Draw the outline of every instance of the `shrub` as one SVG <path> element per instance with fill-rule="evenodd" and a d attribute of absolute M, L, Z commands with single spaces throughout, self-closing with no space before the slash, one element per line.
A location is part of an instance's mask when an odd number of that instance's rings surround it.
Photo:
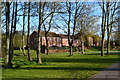
<path fill-rule="evenodd" d="M 25 60 L 23 61 L 15 60 L 13 62 L 15 66 L 15 67 L 19 67 L 25 65 L 33 65 L 38 64 L 34 61 L 30 61 L 32 62 Z"/>

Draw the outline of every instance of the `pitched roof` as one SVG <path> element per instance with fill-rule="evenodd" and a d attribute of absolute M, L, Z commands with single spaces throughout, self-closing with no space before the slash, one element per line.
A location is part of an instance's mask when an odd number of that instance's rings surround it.
<path fill-rule="evenodd" d="M 56 32 L 48 32 L 48 36 L 51 37 L 60 37 L 60 35 L 55 33 Z M 45 31 L 40 31 L 41 36 L 45 36 Z M 34 31 L 33 34 L 34 32 L 38 33 L 38 31 Z"/>

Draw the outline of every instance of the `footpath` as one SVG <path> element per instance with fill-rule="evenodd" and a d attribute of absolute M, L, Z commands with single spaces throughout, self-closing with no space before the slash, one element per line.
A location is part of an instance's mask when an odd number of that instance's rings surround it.
<path fill-rule="evenodd" d="M 106 69 L 105 69 L 99 73 L 95 76 L 90 79 L 91 80 L 120 80 L 120 60 L 119 62 L 112 65 Z"/>

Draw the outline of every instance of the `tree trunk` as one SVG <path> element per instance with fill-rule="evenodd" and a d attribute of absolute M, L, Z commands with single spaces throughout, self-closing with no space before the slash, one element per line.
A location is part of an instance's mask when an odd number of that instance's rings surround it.
<path fill-rule="evenodd" d="M 67 23 L 68 27 L 68 42 L 70 50 L 70 52 L 69 56 L 72 56 L 72 43 L 70 35 L 70 29 L 71 17 L 71 2 L 69 2 L 68 13 L 68 25 Z"/>
<path fill-rule="evenodd" d="M 111 54 L 110 53 L 110 36 L 108 36 L 107 41 L 107 55 Z"/>
<path fill-rule="evenodd" d="M 31 55 L 30 52 L 30 43 L 29 38 L 30 40 L 30 34 L 29 36 L 30 32 L 30 3 L 29 1 L 28 8 L 29 6 L 28 11 L 28 28 L 27 41 L 27 45 L 28 51 L 27 49 L 28 53 L 28 61 L 32 61 Z"/>
<path fill-rule="evenodd" d="M 104 38 L 102 36 L 101 47 L 101 56 L 104 56 Z"/>
<path fill-rule="evenodd" d="M 107 23 L 107 55 L 111 54 L 110 53 L 110 32 L 109 19 L 109 2 L 107 2 L 106 5 L 106 11 Z"/>
<path fill-rule="evenodd" d="M 23 18 L 23 25 L 22 38 L 22 51 L 24 56 L 26 56 L 25 51 L 25 39 L 24 41 L 25 31 L 24 33 L 25 29 L 25 8 L 24 6 Z M 24 5 L 25 7 L 25 3 L 24 1 Z"/>
<path fill-rule="evenodd" d="M 13 53 L 13 49 L 14 51 L 13 46 L 13 31 L 14 25 L 13 27 L 14 19 L 14 9 L 15 9 L 14 5 L 15 3 L 13 1 L 13 11 L 12 16 L 11 29 L 10 35 L 9 48 L 10 60 L 11 61 L 12 61 Z M 12 66 L 12 63 L 11 64 Z"/>
<path fill-rule="evenodd" d="M 41 22 L 42 18 L 41 20 L 42 14 L 41 7 L 42 3 L 40 1 L 39 6 L 39 20 L 38 33 L 38 42 L 37 55 L 37 63 L 41 64 L 42 62 L 40 54 L 41 52 L 41 39 L 40 34 L 41 28 L 41 24 L 42 20 Z"/>
<path fill-rule="evenodd" d="M 22 52 L 24 56 L 26 56 L 25 51 L 25 46 L 24 41 L 25 43 L 24 37 L 24 33 L 23 31 L 22 40 Z M 23 28 L 23 30 L 24 30 L 24 29 Z"/>
<path fill-rule="evenodd" d="M 20 52 L 22 52 L 21 45 L 20 46 Z"/>
<path fill-rule="evenodd" d="M 68 56 L 72 56 L 73 54 L 72 50 L 72 46 L 70 44 L 70 55 Z"/>
<path fill-rule="evenodd" d="M 40 34 L 37 35 L 39 35 L 38 39 L 38 43 L 37 56 L 37 63 L 41 64 L 42 62 L 40 54 L 41 52 L 41 39 L 40 41 L 41 37 L 40 39 Z M 38 31 L 38 33 L 39 33 L 39 32 Z"/>
<path fill-rule="evenodd" d="M 49 53 L 48 43 L 47 34 L 45 34 L 46 44 L 46 52 L 47 50 L 46 55 L 50 54 Z"/>
<path fill-rule="evenodd" d="M 9 2 L 6 2 L 6 56 L 5 65 L 6 63 L 5 67 L 10 68 L 12 68 L 11 55 L 9 52 L 10 47 L 9 46 L 9 27 L 10 13 L 10 6 Z"/>
<path fill-rule="evenodd" d="M 12 33 L 12 41 L 10 42 L 11 43 L 11 52 L 12 54 L 14 53 L 14 44 L 16 44 L 14 43 L 15 41 L 14 39 L 15 39 L 15 32 L 16 32 L 16 23 L 17 23 L 17 2 L 15 3 L 15 2 L 13 3 L 13 7 L 15 7 L 15 12 L 13 11 L 13 17 L 12 18 L 14 19 L 12 21 L 13 21 L 12 26 L 14 29 L 13 29 L 13 33 L 11 32 Z M 14 4 L 16 5 L 14 6 Z M 15 17 L 14 14 L 15 14 Z M 13 9 L 14 10 L 14 9 Z M 13 17 L 14 17 L 14 18 Z"/>
<path fill-rule="evenodd" d="M 84 41 L 82 36 L 81 39 L 81 44 L 82 50 L 82 54 L 84 54 Z"/>
<path fill-rule="evenodd" d="M 101 56 L 104 56 L 104 39 L 106 28 L 106 14 L 104 8 L 104 2 L 103 2 L 102 15 L 102 26 L 101 24 L 102 35 L 101 48 Z"/>
<path fill-rule="evenodd" d="M 50 54 L 49 53 L 49 49 L 48 44 L 48 38 L 47 40 L 48 32 L 49 32 L 51 28 L 51 24 L 53 17 L 54 14 L 52 13 L 49 23 L 49 26 L 47 31 L 45 25 L 44 26 L 45 33 L 46 45 L 46 52 L 47 50 L 46 55 Z"/>

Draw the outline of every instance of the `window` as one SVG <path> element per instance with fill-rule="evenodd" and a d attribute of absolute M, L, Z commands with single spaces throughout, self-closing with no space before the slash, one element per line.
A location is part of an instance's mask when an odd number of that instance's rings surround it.
<path fill-rule="evenodd" d="M 78 43 L 78 40 L 75 42 Z"/>
<path fill-rule="evenodd" d="M 43 40 L 45 40 L 45 37 L 42 37 Z"/>
<path fill-rule="evenodd" d="M 57 38 L 57 41 L 60 42 L 61 42 L 61 38 Z"/>
<path fill-rule="evenodd" d="M 52 47 L 52 44 L 50 44 L 50 47 Z"/>
<path fill-rule="evenodd" d="M 55 36 L 54 38 L 54 42 L 56 40 Z"/>
<path fill-rule="evenodd" d="M 52 41 L 52 38 L 50 36 L 49 40 Z"/>

